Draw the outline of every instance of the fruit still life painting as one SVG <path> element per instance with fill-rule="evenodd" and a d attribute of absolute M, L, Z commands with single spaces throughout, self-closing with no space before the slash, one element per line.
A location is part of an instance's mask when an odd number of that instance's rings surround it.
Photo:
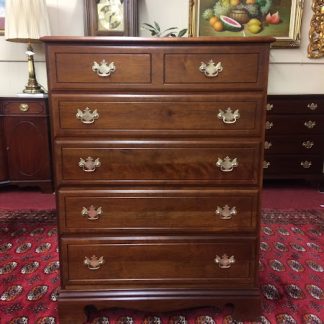
<path fill-rule="evenodd" d="M 198 13 L 198 18 L 199 36 L 263 36 L 270 35 L 276 37 L 287 37 L 289 34 L 289 29 L 291 16 L 292 0 L 206 0 L 200 2 Z"/>

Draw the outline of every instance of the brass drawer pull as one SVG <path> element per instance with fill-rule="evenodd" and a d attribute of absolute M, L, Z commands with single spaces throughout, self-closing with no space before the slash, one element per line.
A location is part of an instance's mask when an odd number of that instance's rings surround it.
<path fill-rule="evenodd" d="M 307 109 L 308 108 L 313 111 L 317 109 L 318 107 L 319 106 L 315 103 L 310 103 L 307 105 Z"/>
<path fill-rule="evenodd" d="M 91 110 L 90 108 L 86 107 L 83 111 L 80 109 L 77 110 L 76 117 L 78 119 L 84 124 L 90 124 L 94 123 L 95 120 L 99 118 L 99 115 L 96 109 L 92 111 Z"/>
<path fill-rule="evenodd" d="M 103 77 L 107 77 L 111 75 L 112 73 L 116 71 L 116 67 L 114 63 L 114 62 L 109 63 L 107 62 L 103 59 L 99 64 L 95 61 L 93 63 L 92 67 L 92 71 L 97 73 L 98 76 Z"/>
<path fill-rule="evenodd" d="M 237 157 L 236 159 L 235 157 L 232 161 L 227 155 L 224 159 L 218 158 L 218 161 L 216 162 L 216 166 L 220 168 L 222 172 L 229 172 L 233 171 L 234 167 L 237 167 L 238 165 Z"/>
<path fill-rule="evenodd" d="M 78 164 L 80 168 L 82 168 L 83 171 L 88 172 L 94 172 L 96 169 L 97 168 L 101 166 L 101 162 L 100 162 L 99 158 L 95 159 L 95 160 L 91 157 L 87 157 L 86 159 L 80 158 L 79 164 Z"/>
<path fill-rule="evenodd" d="M 223 67 L 221 62 L 218 62 L 217 64 L 212 61 L 214 60 L 210 60 L 207 64 L 203 62 L 201 62 L 201 64 L 199 68 L 199 71 L 203 73 L 207 77 L 217 77 L 219 73 L 223 71 Z"/>
<path fill-rule="evenodd" d="M 266 110 L 269 111 L 271 111 L 273 109 L 274 105 L 269 103 L 266 105 Z"/>
<path fill-rule="evenodd" d="M 106 262 L 105 261 L 102 255 L 100 258 L 99 258 L 94 255 L 90 257 L 91 258 L 85 257 L 84 261 L 84 265 L 85 265 L 91 270 L 96 270 L 100 269 L 101 265 L 102 265 Z"/>
<path fill-rule="evenodd" d="M 312 120 L 305 122 L 304 121 L 304 126 L 310 129 L 312 129 L 316 126 L 316 122 L 314 121 L 310 121 Z"/>
<path fill-rule="evenodd" d="M 267 161 L 264 161 L 263 164 L 263 169 L 268 169 L 270 167 L 271 163 Z"/>
<path fill-rule="evenodd" d="M 95 208 L 92 204 L 89 208 L 83 207 L 82 206 L 81 214 L 82 216 L 87 217 L 87 219 L 91 221 L 99 219 L 101 214 L 103 213 L 102 208 L 102 207 Z"/>
<path fill-rule="evenodd" d="M 264 149 L 268 150 L 272 147 L 272 143 L 271 142 L 265 141 L 264 145 Z"/>
<path fill-rule="evenodd" d="M 231 219 L 233 215 L 235 215 L 237 214 L 237 210 L 235 206 L 231 208 L 226 204 L 223 208 L 217 206 L 216 212 L 215 210 L 216 215 L 220 215 L 220 219 L 227 220 Z"/>
<path fill-rule="evenodd" d="M 310 161 L 303 161 L 299 164 L 305 169 L 309 169 L 312 165 L 312 162 Z"/>
<path fill-rule="evenodd" d="M 25 103 L 21 103 L 19 106 L 19 110 L 23 112 L 27 112 L 29 109 L 29 105 Z"/>
<path fill-rule="evenodd" d="M 226 269 L 231 267 L 231 265 L 235 263 L 235 259 L 234 256 L 229 257 L 225 254 L 221 257 L 220 258 L 217 254 L 216 257 L 214 260 L 216 264 L 218 264 L 221 269 Z"/>
<path fill-rule="evenodd" d="M 306 148 L 306 149 L 310 149 L 314 146 L 314 142 L 312 141 L 306 141 L 302 143 L 302 146 Z"/>
<path fill-rule="evenodd" d="M 219 112 L 217 116 L 220 119 L 226 124 L 232 124 L 236 122 L 240 117 L 240 114 L 238 109 L 233 112 L 231 108 L 229 106 L 225 111 L 225 112 L 221 109 L 219 109 Z"/>
<path fill-rule="evenodd" d="M 271 129 L 273 126 L 274 125 L 273 122 L 266 121 L 265 127 L 267 131 L 268 130 Z"/>

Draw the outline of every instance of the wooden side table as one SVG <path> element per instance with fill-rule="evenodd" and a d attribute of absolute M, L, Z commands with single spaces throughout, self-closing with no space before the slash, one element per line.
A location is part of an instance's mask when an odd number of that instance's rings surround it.
<path fill-rule="evenodd" d="M 0 123 L 1 127 L 0 146 L 0 185 L 10 184 L 20 186 L 34 186 L 38 187 L 44 192 L 52 192 L 52 183 L 51 160 L 48 119 L 47 98 L 0 97 Z"/>

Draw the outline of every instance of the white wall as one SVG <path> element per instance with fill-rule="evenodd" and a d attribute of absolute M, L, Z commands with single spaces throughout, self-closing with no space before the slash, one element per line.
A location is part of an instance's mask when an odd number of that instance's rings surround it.
<path fill-rule="evenodd" d="M 311 4 L 312 0 L 305 0 L 302 24 L 302 40 L 300 48 L 294 49 L 272 49 L 270 57 L 270 66 L 269 85 L 268 92 L 271 94 L 292 94 L 319 93 L 324 94 L 324 58 L 318 59 L 307 59 L 308 34 L 310 21 L 312 15 Z M 0 95 L 13 95 L 23 89 L 28 77 L 27 66 L 25 54 L 25 44 L 12 43 L 5 41 L 4 37 L 0 35 Z M 176 26 L 182 29 L 188 27 L 188 6 L 189 0 L 138 0 L 139 4 L 139 26 L 144 22 L 152 23 L 154 21 L 160 22 L 162 29 L 167 28 L 172 26 Z M 72 35 L 79 36 L 84 34 L 83 21 L 83 0 L 47 0 L 52 31 L 52 35 Z M 46 72 L 44 58 L 44 49 L 42 43 L 33 47 L 37 53 L 35 57 L 36 63 L 35 65 L 38 81 L 46 87 Z M 150 36 L 146 31 L 140 30 L 140 36 Z"/>

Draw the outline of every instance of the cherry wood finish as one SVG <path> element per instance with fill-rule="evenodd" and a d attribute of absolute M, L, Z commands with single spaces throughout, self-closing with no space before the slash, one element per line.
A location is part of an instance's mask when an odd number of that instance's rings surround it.
<path fill-rule="evenodd" d="M 265 140 L 270 146 L 265 145 L 265 178 L 270 179 L 288 179 L 290 178 L 311 180 L 320 183 L 320 186 L 323 190 L 324 182 L 323 172 L 324 150 L 324 95 L 274 95 L 268 96 L 267 115 L 268 126 L 266 130 Z"/>
<path fill-rule="evenodd" d="M 38 187 L 45 192 L 52 192 L 51 158 L 50 153 L 50 139 L 48 122 L 47 99 L 39 98 L 34 99 L 26 98 L 16 98 L 6 97 L 0 99 L 1 103 L 0 114 L 0 121 L 2 125 L 1 147 L 0 162 L 3 166 L 1 180 L 1 184 L 11 184 L 21 186 L 34 186 Z"/>
<path fill-rule="evenodd" d="M 256 320 L 260 314 L 260 294 L 258 286 L 258 260 L 260 197 L 262 185 L 264 128 L 269 49 L 272 38 L 188 38 L 174 39 L 45 37 L 51 113 L 51 121 L 57 195 L 61 273 L 61 288 L 58 300 L 60 323 L 84 322 L 89 308 L 125 307 L 150 312 L 170 311 L 205 306 L 223 307 L 228 304 L 234 305 L 234 317 L 241 320 Z M 211 60 L 224 66 L 218 77 L 208 77 L 199 70 L 200 65 Z M 100 63 L 104 60 L 117 68 L 110 76 L 102 77 L 93 70 L 94 62 Z M 221 115 L 228 109 L 238 117 L 225 122 Z M 233 168 L 219 164 L 227 159 Z M 222 256 L 226 266 L 218 264 Z"/>

